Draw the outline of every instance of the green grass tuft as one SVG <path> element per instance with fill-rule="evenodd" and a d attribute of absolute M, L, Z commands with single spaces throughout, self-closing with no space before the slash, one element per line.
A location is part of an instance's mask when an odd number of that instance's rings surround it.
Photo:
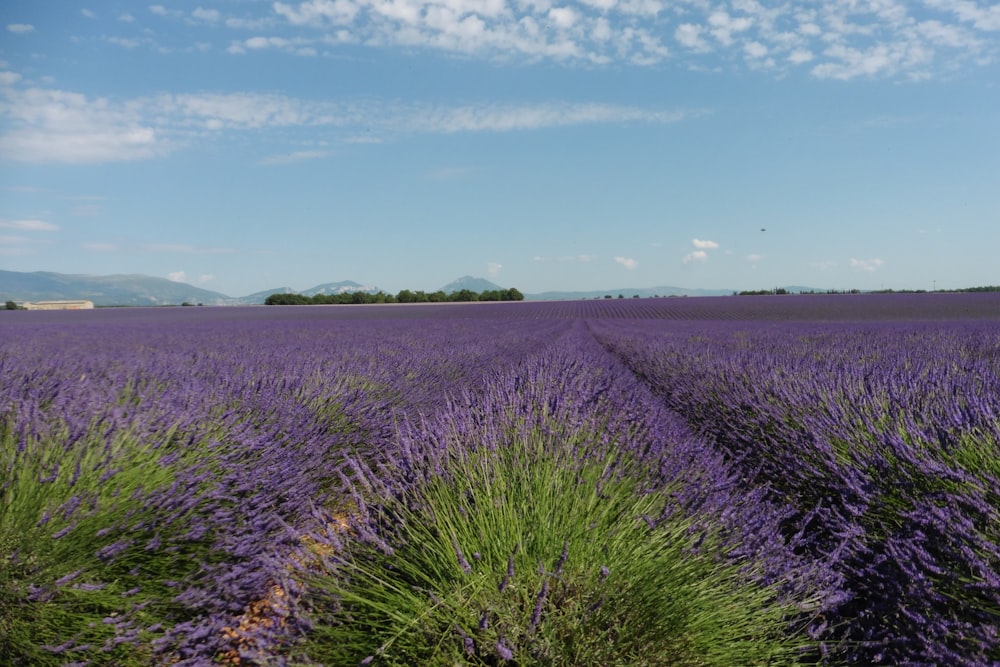
<path fill-rule="evenodd" d="M 671 510 L 670 488 L 645 493 L 637 481 L 645 476 L 635 461 L 622 461 L 618 455 L 581 459 L 573 453 L 590 450 L 588 436 L 544 435 L 538 431 L 495 449 L 455 450 L 444 473 L 413 489 L 406 499 L 380 498 L 382 535 L 391 548 L 391 555 L 364 540 L 352 540 L 332 570 L 307 582 L 314 626 L 304 648 L 311 658 L 325 665 L 369 664 L 386 665 L 699 665 L 740 666 L 793 664 L 807 641 L 789 631 L 789 620 L 797 613 L 770 588 L 752 580 L 746 563 L 727 557 L 719 535 L 701 519 Z"/>

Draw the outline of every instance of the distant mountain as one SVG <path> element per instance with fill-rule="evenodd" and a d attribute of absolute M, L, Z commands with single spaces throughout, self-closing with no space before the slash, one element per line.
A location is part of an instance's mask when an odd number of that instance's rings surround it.
<path fill-rule="evenodd" d="M 260 305 L 272 294 L 297 293 L 292 287 L 281 287 L 262 291 L 242 297 L 231 297 L 221 293 L 161 278 L 138 274 L 96 276 L 83 274 L 64 274 L 52 272 L 17 272 L 0 270 L 0 301 L 28 301 L 86 299 L 98 306 L 145 306 L 178 305 L 185 303 L 212 305 Z M 658 296 L 716 296 L 733 294 L 733 289 L 693 289 L 670 286 L 580 291 L 552 291 L 525 295 L 525 300 L 573 300 L 623 296 L 629 298 L 637 295 L 643 298 Z M 321 284 L 299 293 L 305 296 L 339 294 L 358 291 L 376 294 L 380 288 L 348 280 Z M 442 287 L 441 291 L 447 294 L 465 289 L 478 293 L 504 288 L 488 280 L 471 276 L 463 276 Z M 786 290 L 792 293 L 827 290 L 798 286 L 786 286 Z"/>
<path fill-rule="evenodd" d="M 557 300 L 572 300 L 601 298 L 608 295 L 616 298 L 620 295 L 630 298 L 636 295 L 642 298 L 658 296 L 714 296 L 731 295 L 733 290 L 692 289 L 669 286 L 659 286 L 644 288 L 623 288 L 607 290 L 581 291 L 554 291 L 532 294 L 525 294 L 525 299 L 534 301 Z"/>
<path fill-rule="evenodd" d="M 185 303 L 209 305 L 262 305 L 268 296 L 277 293 L 292 293 L 297 291 L 289 287 L 274 288 L 235 298 L 221 293 L 166 279 L 139 274 L 123 274 L 100 276 L 81 274 L 64 274 L 52 272 L 17 272 L 0 270 L 0 300 L 27 301 L 86 299 L 98 306 L 146 306 L 179 305 Z M 358 291 L 377 292 L 379 288 L 347 280 L 319 285 L 300 293 L 307 296 Z"/>
<path fill-rule="evenodd" d="M 455 280 L 440 288 L 441 291 L 447 294 L 465 289 L 476 293 L 480 293 L 485 291 L 500 290 L 506 289 L 486 279 L 466 275 Z"/>
<path fill-rule="evenodd" d="M 288 294 L 295 293 L 295 290 L 290 287 L 285 286 L 261 291 L 245 296 L 232 299 L 235 305 L 260 305 L 264 304 L 267 297 L 273 294 Z"/>
<path fill-rule="evenodd" d="M 321 284 L 299 293 L 305 296 L 310 297 L 320 295 L 341 294 L 351 292 L 357 292 L 376 293 L 380 290 L 377 286 L 369 285 L 365 285 L 349 280 L 334 282 Z"/>
<path fill-rule="evenodd" d="M 50 272 L 16 272 L 0 270 L 0 300 L 31 301 L 76 299 L 90 300 L 97 306 L 145 306 L 178 305 L 185 303 L 212 305 L 227 305 L 233 300 L 224 294 L 165 279 L 138 274 L 121 274 L 101 276 L 81 274 L 65 274 Z"/>

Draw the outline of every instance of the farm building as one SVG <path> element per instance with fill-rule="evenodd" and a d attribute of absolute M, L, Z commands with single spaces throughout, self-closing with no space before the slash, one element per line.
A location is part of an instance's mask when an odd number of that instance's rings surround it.
<path fill-rule="evenodd" d="M 72 310 L 93 309 L 94 305 L 92 301 L 86 300 L 53 300 L 51 301 L 27 302 L 23 304 L 24 310 Z"/>

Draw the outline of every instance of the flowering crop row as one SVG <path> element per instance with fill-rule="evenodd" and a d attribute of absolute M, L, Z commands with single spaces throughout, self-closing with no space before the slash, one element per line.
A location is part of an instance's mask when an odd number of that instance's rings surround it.
<path fill-rule="evenodd" d="M 787 499 L 813 539 L 811 553 L 828 560 L 845 581 L 845 601 L 830 617 L 825 637 L 835 644 L 839 659 L 855 664 L 979 665 L 1000 663 L 997 627 L 1000 620 L 1000 329 L 994 319 L 959 323 L 800 324 L 665 328 L 643 324 L 601 321 L 597 337 L 655 389 L 661 399 L 740 467 L 751 484 L 772 488 L 774 497 Z"/>
<path fill-rule="evenodd" d="M 449 386 L 474 387 L 492 370 L 540 347 L 565 324 L 550 322 L 496 328 L 497 336 L 484 336 L 482 327 L 428 319 L 380 323 L 318 318 L 297 308 L 296 314 L 253 311 L 97 311 L 78 317 L 6 318 L 0 355 L 0 444 L 0 655 L 14 655 L 22 664 L 59 664 L 94 655 L 110 664 L 132 659 L 146 665 L 152 658 L 134 648 L 195 665 L 228 649 L 225 630 L 235 617 L 276 583 L 294 589 L 282 560 L 318 507 L 337 499 L 335 460 L 343 448 L 376 450 L 388 444 L 403 411 L 416 414 L 440 402 Z"/>
<path fill-rule="evenodd" d="M 97 310 L 85 313 L 9 313 L 0 318 L 0 659 L 15 664 L 456 664 L 633 664 L 639 654 L 647 664 L 1000 664 L 1000 516 L 1000 379 L 997 298 L 986 294 L 606 300 L 585 302 L 404 306 Z"/>

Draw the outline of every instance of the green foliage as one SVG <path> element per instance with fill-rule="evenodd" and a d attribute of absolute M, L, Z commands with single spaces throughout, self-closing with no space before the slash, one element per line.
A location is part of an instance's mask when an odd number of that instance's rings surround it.
<path fill-rule="evenodd" d="M 580 458 L 579 451 L 593 450 L 596 434 L 579 441 L 537 432 L 493 450 L 453 451 L 447 468 L 405 498 L 377 498 L 387 548 L 352 539 L 333 569 L 308 581 L 308 602 L 314 610 L 313 629 L 304 648 L 311 659 L 330 665 L 358 664 L 367 659 L 374 665 L 600 665 L 727 666 L 795 664 L 804 641 L 788 629 L 796 610 L 776 602 L 777 592 L 752 580 L 737 559 L 727 559 L 720 537 L 693 517 L 672 511 L 670 488 L 652 492 L 641 486 L 642 472 L 617 456 Z M 656 516 L 655 528 L 646 520 Z"/>
<path fill-rule="evenodd" d="M 57 665 L 99 655 L 105 664 L 148 665 L 154 625 L 161 632 L 183 617 L 183 609 L 172 601 L 178 593 L 168 582 L 189 580 L 196 575 L 208 547 L 207 540 L 185 541 L 172 538 L 174 550 L 146 548 L 160 538 L 159 529 L 182 534 L 184 525 L 163 526 L 156 507 L 145 504 L 150 492 L 174 482 L 176 469 L 162 463 L 162 446 L 173 438 L 173 432 L 164 433 L 161 443 L 141 442 L 125 431 L 107 435 L 97 422 L 89 433 L 71 445 L 61 431 L 18 444 L 8 421 L 0 423 L 0 468 L 7 476 L 0 487 L 0 655 L 16 664 Z M 177 457 L 174 465 L 188 468 L 195 464 L 194 454 Z M 115 641 L 127 635 L 130 641 Z"/>
<path fill-rule="evenodd" d="M 5 303 L 5 309 L 8 310 L 18 310 L 19 308 L 15 301 L 9 300 L 8 299 Z"/>
<path fill-rule="evenodd" d="M 447 294 L 440 290 L 430 293 L 422 291 L 402 290 L 395 296 L 380 291 L 374 294 L 366 292 L 348 292 L 336 294 L 318 294 L 311 297 L 293 293 L 278 293 L 270 295 L 265 299 L 265 305 L 324 305 L 347 304 L 424 303 L 494 301 L 524 301 L 524 295 L 515 288 L 499 290 L 489 290 L 479 293 L 464 289 Z"/>

